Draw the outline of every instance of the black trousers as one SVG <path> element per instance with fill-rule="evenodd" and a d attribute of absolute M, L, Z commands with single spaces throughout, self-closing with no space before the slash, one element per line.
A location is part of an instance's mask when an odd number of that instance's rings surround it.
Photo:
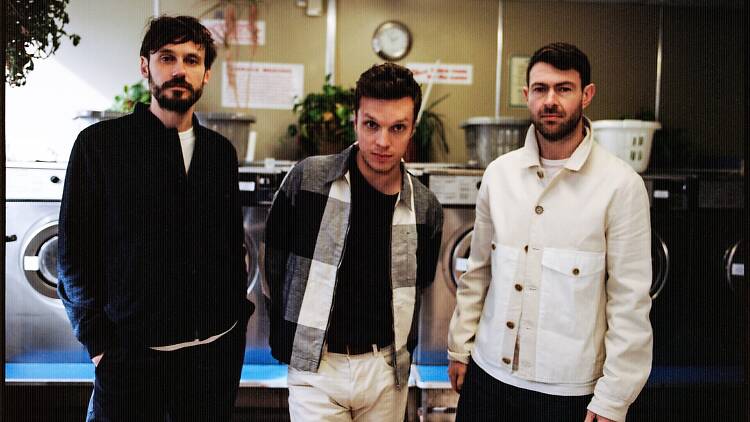
<path fill-rule="evenodd" d="M 96 368 L 95 384 L 88 410 L 87 422 L 177 422 L 230 421 L 238 388 L 244 355 L 246 324 L 239 323 L 233 330 L 211 343 L 167 352 L 162 352 L 140 347 L 119 346 L 106 351 Z"/>
<path fill-rule="evenodd" d="M 472 360 L 468 367 L 458 402 L 456 422 L 500 421 L 547 422 L 551 421 L 560 422 L 583 422 L 587 412 L 587 407 L 593 395 L 579 396 L 556 396 L 510 386 L 497 380 L 479 367 Z"/>

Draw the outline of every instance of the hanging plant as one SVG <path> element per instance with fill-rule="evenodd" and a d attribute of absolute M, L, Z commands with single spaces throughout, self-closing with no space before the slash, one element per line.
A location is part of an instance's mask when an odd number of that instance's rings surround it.
<path fill-rule="evenodd" d="M 64 28 L 69 22 L 69 17 L 65 9 L 70 0 L 6 0 L 5 4 L 6 24 L 6 57 L 5 70 L 6 82 L 11 86 L 20 86 L 25 85 L 28 73 L 34 69 L 34 59 L 43 59 L 49 57 L 57 51 L 65 38 L 69 38 L 73 45 L 77 46 L 80 41 L 80 35 L 67 33 Z"/>
<path fill-rule="evenodd" d="M 251 61 L 257 51 L 259 30 L 257 24 L 259 17 L 258 5 L 262 0 L 207 0 L 210 4 L 208 8 L 200 14 L 201 18 L 211 14 L 216 18 L 222 19 L 224 23 L 223 32 L 214 33 L 216 43 L 224 46 L 224 59 L 227 65 L 227 83 L 232 91 L 238 105 L 240 96 L 235 73 L 234 63 L 237 52 L 233 50 L 232 45 L 238 48 L 238 16 L 247 15 L 250 40 L 249 52 Z M 246 78 L 245 92 L 249 91 L 250 78 Z M 249 92 L 245 98 L 249 99 Z"/>

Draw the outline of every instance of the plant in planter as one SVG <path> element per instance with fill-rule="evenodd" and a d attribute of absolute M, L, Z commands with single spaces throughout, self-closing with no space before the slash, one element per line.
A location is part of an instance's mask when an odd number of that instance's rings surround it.
<path fill-rule="evenodd" d="M 339 152 L 355 142 L 355 133 L 353 125 L 354 101 L 354 90 L 350 88 L 344 88 L 330 83 L 330 75 L 327 75 L 321 92 L 308 93 L 304 99 L 293 106 L 293 112 L 298 114 L 298 120 L 296 124 L 288 125 L 287 136 L 296 139 L 304 155 L 329 154 Z"/>
<path fill-rule="evenodd" d="M 59 48 L 64 38 L 70 39 L 73 45 L 77 46 L 80 41 L 80 36 L 75 34 L 68 34 L 64 28 L 69 22 L 69 17 L 65 9 L 70 0 L 47 0 L 43 1 L 9 0 L 4 3 L 7 22 L 6 29 L 6 44 L 5 49 L 6 55 L 5 70 L 6 82 L 11 86 L 20 86 L 25 85 L 28 73 L 34 69 L 34 59 L 44 59 L 55 53 Z"/>
<path fill-rule="evenodd" d="M 149 104 L 150 102 L 151 95 L 148 87 L 144 85 L 143 79 L 139 82 L 129 85 L 125 85 L 121 94 L 115 96 L 115 101 L 108 111 L 111 111 L 125 113 L 131 113 L 134 109 L 136 104 L 140 102 L 142 103 Z"/>
<path fill-rule="evenodd" d="M 438 147 L 448 154 L 449 150 L 444 123 L 442 119 L 442 115 L 435 112 L 434 108 L 448 97 L 449 93 L 432 102 L 423 109 L 421 118 L 417 126 L 412 140 L 412 144 L 407 152 L 406 161 L 429 162 L 431 146 L 434 141 L 438 142 Z"/>

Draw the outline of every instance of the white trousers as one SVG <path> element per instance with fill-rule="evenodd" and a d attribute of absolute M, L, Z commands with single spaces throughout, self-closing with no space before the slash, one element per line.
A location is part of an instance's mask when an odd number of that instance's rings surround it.
<path fill-rule="evenodd" d="M 292 368 L 288 368 L 289 409 L 292 422 L 325 421 L 352 421 L 403 422 L 405 413 L 408 394 L 408 386 L 401 386 L 400 390 L 396 390 L 394 369 L 387 362 L 393 347 L 388 347 L 375 352 L 358 355 L 350 355 L 324 352 L 317 373 L 301 371 Z"/>

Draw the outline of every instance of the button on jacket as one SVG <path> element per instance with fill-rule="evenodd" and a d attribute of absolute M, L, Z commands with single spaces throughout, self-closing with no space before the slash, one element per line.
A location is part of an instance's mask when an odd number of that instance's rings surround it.
<path fill-rule="evenodd" d="M 252 304 L 246 300 L 247 278 L 244 261 L 242 213 L 239 198 L 236 153 L 227 139 L 193 121 L 196 138 L 194 153 L 189 171 L 185 172 L 177 129 L 168 129 L 142 104 L 138 104 L 134 113 L 117 119 L 97 123 L 82 131 L 74 144 L 69 161 L 60 213 L 59 236 L 59 278 L 58 293 L 67 311 L 75 334 L 93 357 L 100 354 L 116 343 L 147 346 L 172 345 L 197 339 L 203 340 L 227 330 L 233 323 L 244 324 L 252 311 Z"/>
<path fill-rule="evenodd" d="M 643 181 L 627 164 L 607 152 L 593 140 L 590 125 L 586 120 L 587 135 L 560 171 L 550 181 L 540 179 L 540 158 L 534 127 L 530 127 L 523 148 L 504 155 L 492 162 L 485 171 L 477 200 L 475 225 L 467 271 L 460 280 L 457 291 L 457 306 L 450 325 L 449 358 L 466 363 L 470 356 L 487 372 L 504 382 L 551 394 L 566 395 L 594 394 L 589 410 L 621 422 L 651 373 L 652 333 L 649 317 L 651 272 L 649 202 Z M 514 364 L 514 353 L 518 342 L 518 356 Z"/>

